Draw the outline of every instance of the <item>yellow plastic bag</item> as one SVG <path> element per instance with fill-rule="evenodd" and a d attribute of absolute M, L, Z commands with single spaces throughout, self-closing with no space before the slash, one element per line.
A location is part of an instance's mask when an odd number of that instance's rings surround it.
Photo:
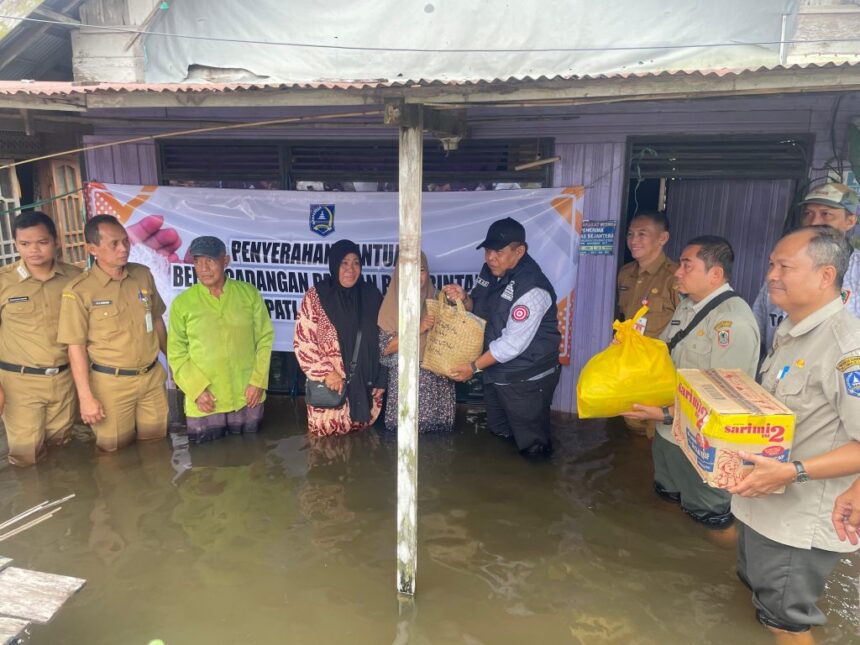
<path fill-rule="evenodd" d="M 647 313 L 647 307 L 642 307 L 631 320 L 613 323 L 617 341 L 590 359 L 581 372 L 577 386 L 577 400 L 578 416 L 582 418 L 613 417 L 632 409 L 634 403 L 657 406 L 667 406 L 673 404 L 676 384 L 676 371 L 664 342 L 644 336 L 634 329 L 634 323 Z"/>

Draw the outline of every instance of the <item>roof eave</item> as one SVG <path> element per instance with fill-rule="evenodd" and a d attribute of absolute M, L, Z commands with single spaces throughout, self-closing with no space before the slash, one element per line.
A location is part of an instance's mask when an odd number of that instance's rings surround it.
<path fill-rule="evenodd" d="M 55 84 L 50 91 L 41 92 L 37 84 L 18 93 L 0 93 L 0 108 L 15 108 L 78 111 L 94 108 L 259 107 L 321 106 L 382 106 L 387 98 L 401 98 L 407 102 L 442 105 L 476 105 L 561 104 L 694 98 L 768 94 L 849 91 L 860 91 L 860 64 L 830 65 L 738 71 L 685 72 L 585 78 L 518 79 L 466 82 L 422 81 L 403 83 L 286 84 L 279 86 L 135 86 L 79 86 Z"/>

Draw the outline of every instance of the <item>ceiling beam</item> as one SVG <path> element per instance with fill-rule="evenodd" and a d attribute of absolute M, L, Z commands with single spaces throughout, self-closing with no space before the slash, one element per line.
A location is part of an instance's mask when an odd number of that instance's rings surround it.
<path fill-rule="evenodd" d="M 4 50 L 0 56 L 0 72 L 18 57 L 33 45 L 42 35 L 55 25 L 49 24 L 43 24 L 30 30 L 25 31 L 20 35 Z M 81 0 L 71 0 L 59 7 L 61 14 L 74 9 L 83 1 Z"/>
<path fill-rule="evenodd" d="M 44 6 L 41 6 L 34 9 L 33 13 L 52 20 L 75 26 L 81 26 L 80 20 L 76 20 L 62 13 L 54 11 Z"/>

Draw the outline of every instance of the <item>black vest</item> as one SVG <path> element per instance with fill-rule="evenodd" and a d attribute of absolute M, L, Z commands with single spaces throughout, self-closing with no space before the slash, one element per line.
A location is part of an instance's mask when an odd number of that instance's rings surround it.
<path fill-rule="evenodd" d="M 516 266 L 499 279 L 494 277 L 485 263 L 476 284 L 470 294 L 473 300 L 473 313 L 486 320 L 484 339 L 484 352 L 488 349 L 490 343 L 500 337 L 507 323 L 513 303 L 533 288 L 543 289 L 550 294 L 551 304 L 542 319 L 534 337 L 525 350 L 518 356 L 506 363 L 498 363 L 484 370 L 484 381 L 490 383 L 507 383 L 524 381 L 558 365 L 561 337 L 558 327 L 556 295 L 552 286 L 536 262 L 527 253 Z"/>

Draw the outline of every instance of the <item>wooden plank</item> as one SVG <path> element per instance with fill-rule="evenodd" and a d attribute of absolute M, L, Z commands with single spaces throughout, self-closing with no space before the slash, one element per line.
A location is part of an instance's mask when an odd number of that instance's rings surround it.
<path fill-rule="evenodd" d="M 422 115 L 420 105 L 413 123 L 400 128 L 399 167 L 399 261 L 400 283 L 398 297 L 399 304 L 398 397 L 397 534 L 397 591 L 411 596 L 415 594 L 417 563 L 417 484 L 419 352 L 421 229 L 423 145 Z"/>
<path fill-rule="evenodd" d="M 22 635 L 25 629 L 30 625 L 29 621 L 25 620 L 0 616 L 0 645 L 11 645 L 18 642 L 18 640 Z"/>
<path fill-rule="evenodd" d="M 85 584 L 85 580 L 77 578 L 26 570 L 16 567 L 8 567 L 0 573 L 0 614 L 40 623 L 48 622 L 65 602 Z"/>

